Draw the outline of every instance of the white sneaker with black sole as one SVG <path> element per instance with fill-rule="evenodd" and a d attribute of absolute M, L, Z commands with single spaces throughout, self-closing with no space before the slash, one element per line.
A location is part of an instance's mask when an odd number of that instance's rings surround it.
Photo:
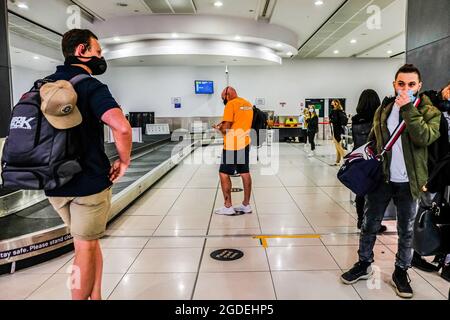
<path fill-rule="evenodd" d="M 252 207 L 249 205 L 245 206 L 242 204 L 239 206 L 234 208 L 235 211 L 237 212 L 241 212 L 247 214 L 251 214 L 252 212 Z"/>
<path fill-rule="evenodd" d="M 222 215 L 226 215 L 230 216 L 238 214 L 237 213 L 233 207 L 222 207 L 222 208 L 215 210 L 215 214 Z"/>

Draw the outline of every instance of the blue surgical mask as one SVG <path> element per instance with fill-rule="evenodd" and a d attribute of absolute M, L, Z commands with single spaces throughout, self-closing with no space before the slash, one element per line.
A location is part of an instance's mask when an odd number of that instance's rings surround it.
<path fill-rule="evenodd" d="M 412 103 L 414 103 L 416 101 L 416 97 L 413 90 L 408 90 L 408 94 Z"/>
<path fill-rule="evenodd" d="M 409 89 L 411 90 L 408 90 L 407 94 L 408 94 L 412 103 L 414 103 L 416 100 L 417 99 L 415 95 L 413 90 Z M 401 91 L 399 91 L 401 90 L 397 91 L 398 96 L 402 95 L 401 94 Z"/>

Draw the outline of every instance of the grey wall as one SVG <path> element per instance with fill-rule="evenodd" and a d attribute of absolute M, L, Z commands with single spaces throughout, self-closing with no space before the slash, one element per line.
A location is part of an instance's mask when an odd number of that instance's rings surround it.
<path fill-rule="evenodd" d="M 7 1 L 0 1 L 0 138 L 6 137 L 9 125 L 11 109 L 11 74 L 9 52 L 7 13 Z"/>
<path fill-rule="evenodd" d="M 424 89 L 440 89 L 446 85 L 450 79 L 450 0 L 408 0 L 407 25 L 407 63 L 415 64 L 423 73 L 424 83 Z"/>

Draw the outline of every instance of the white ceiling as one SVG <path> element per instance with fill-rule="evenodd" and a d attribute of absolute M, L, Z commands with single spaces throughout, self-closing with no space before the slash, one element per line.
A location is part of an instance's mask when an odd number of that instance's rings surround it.
<path fill-rule="evenodd" d="M 102 19 L 109 19 L 120 16 L 137 15 L 147 14 L 151 13 L 144 1 L 138 0 L 120 0 L 116 1 L 108 0 L 97 0 L 93 1 L 87 0 L 75 0 L 74 2 L 78 4 L 82 7 L 87 9 L 98 17 Z M 129 6 L 125 7 L 118 6 L 117 3 L 125 3 Z"/>
<path fill-rule="evenodd" d="M 315 0 L 278 0 L 271 18 L 271 23 L 284 26 L 296 32 L 299 36 L 299 46 L 305 42 L 345 1 L 346 0 L 324 0 L 324 4 L 318 7 L 314 5 Z"/>
<path fill-rule="evenodd" d="M 84 19 L 82 27 L 94 28 L 123 17 L 148 15 L 156 18 L 162 14 L 154 14 L 150 8 L 157 8 L 156 4 L 169 4 L 172 11 L 164 16 L 177 16 L 183 6 L 196 10 L 195 14 L 189 16 L 242 18 L 255 23 L 266 23 L 270 25 L 287 28 L 297 35 L 299 47 L 319 29 L 340 7 L 342 11 L 347 6 L 376 3 L 384 0 L 323 0 L 324 4 L 320 6 L 314 5 L 315 0 L 220 0 L 224 3 L 222 7 L 214 7 L 215 0 L 20 0 L 28 5 L 29 9 L 21 9 L 9 0 L 9 9 L 60 33 L 67 31 L 66 23 L 68 18 L 67 7 L 75 2 L 96 18 L 93 26 Z M 356 57 L 385 58 L 391 55 L 386 52 L 392 50 L 392 55 L 398 54 L 405 50 L 405 30 L 406 0 L 397 0 L 382 11 L 383 24 L 380 30 L 368 32 L 365 23 L 359 23 L 349 20 L 346 26 L 349 32 L 333 40 L 334 44 L 313 57 Z M 238 41 L 247 42 L 266 46 L 278 52 L 281 57 L 286 58 L 286 52 L 290 50 L 274 47 L 277 41 L 260 33 L 259 37 L 251 35 Z M 235 30 L 227 33 L 227 29 L 223 29 L 221 34 L 211 35 L 211 39 L 233 40 L 236 35 Z M 148 39 L 170 38 L 171 33 L 164 34 L 160 33 L 148 36 Z M 262 16 L 267 1 L 268 5 L 267 14 Z M 350 39 L 357 39 L 357 44 L 350 44 Z M 193 33 L 193 38 L 202 38 L 203 36 Z M 335 54 L 334 50 L 339 50 L 339 54 Z M 118 3 L 127 4 L 119 7 Z M 156 64 L 155 59 L 148 59 Z M 203 57 L 199 57 L 201 61 L 205 61 Z"/>
<path fill-rule="evenodd" d="M 50 71 L 54 70 L 56 66 L 62 63 L 62 61 L 55 60 L 42 55 L 39 55 L 35 53 L 21 49 L 10 47 L 11 66 L 18 66 L 37 71 Z"/>
<path fill-rule="evenodd" d="M 198 14 L 213 15 L 219 15 L 239 17 L 252 19 L 256 19 L 259 13 L 259 9 L 261 1 L 257 0 L 222 0 L 223 6 L 219 8 L 213 6 L 214 0 L 194 0 L 195 6 L 196 4 Z M 251 9 L 254 12 L 250 12 Z"/>
<path fill-rule="evenodd" d="M 398 13 L 406 13 L 406 0 L 396 0 L 381 11 L 381 29 L 368 29 L 366 22 L 360 25 L 347 35 L 343 37 L 332 46 L 319 55 L 319 57 L 350 57 L 354 55 L 360 57 L 381 58 L 385 58 L 405 51 L 406 41 L 405 33 L 406 25 L 406 16 Z M 351 44 L 350 40 L 357 40 L 357 44 Z M 392 50 L 393 54 L 387 54 L 387 50 Z M 339 54 L 334 54 L 335 49 L 339 51 Z"/>

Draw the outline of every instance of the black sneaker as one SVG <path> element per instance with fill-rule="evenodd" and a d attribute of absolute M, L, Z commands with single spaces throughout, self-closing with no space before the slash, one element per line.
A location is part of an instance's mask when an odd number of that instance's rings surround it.
<path fill-rule="evenodd" d="M 362 219 L 358 219 L 357 222 L 357 229 L 360 230 L 361 230 L 363 221 Z"/>
<path fill-rule="evenodd" d="M 408 274 L 406 270 L 401 269 L 401 268 L 396 266 L 395 270 L 392 276 L 391 285 L 395 288 L 397 296 L 404 298 L 412 298 L 413 296 L 413 291 L 410 285 L 411 280 L 410 279 Z"/>
<path fill-rule="evenodd" d="M 450 282 L 450 265 L 445 265 L 442 269 L 441 273 L 441 277 L 447 281 Z"/>
<path fill-rule="evenodd" d="M 379 228 L 378 234 L 381 234 L 387 231 L 387 227 L 383 225 L 381 225 L 380 230 Z"/>
<path fill-rule="evenodd" d="M 416 252 L 414 251 L 412 262 L 412 266 L 423 271 L 428 272 L 435 272 L 439 271 L 439 267 L 432 264 L 428 262 L 424 259 Z"/>
<path fill-rule="evenodd" d="M 341 275 L 341 278 L 340 278 L 343 283 L 348 285 L 353 284 L 359 281 L 360 280 L 365 280 L 369 279 L 372 275 L 373 271 L 371 267 L 371 263 L 365 262 L 359 262 L 354 265 L 352 269 Z"/>

